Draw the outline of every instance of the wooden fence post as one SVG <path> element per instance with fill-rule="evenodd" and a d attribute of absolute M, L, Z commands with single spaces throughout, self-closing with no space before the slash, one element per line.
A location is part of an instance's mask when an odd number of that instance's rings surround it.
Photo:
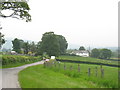
<path fill-rule="evenodd" d="M 52 65 L 54 68 L 54 62 L 53 60 Z"/>
<path fill-rule="evenodd" d="M 95 71 L 95 75 L 97 78 L 98 72 L 98 70 L 96 66 Z"/>
<path fill-rule="evenodd" d="M 120 82 L 120 70 L 118 70 L 118 79 Z"/>
<path fill-rule="evenodd" d="M 44 62 L 44 69 L 46 66 L 46 62 Z"/>
<path fill-rule="evenodd" d="M 101 76 L 103 79 L 104 75 L 104 69 L 101 69 Z"/>
<path fill-rule="evenodd" d="M 72 64 L 70 67 L 70 70 L 72 70 Z"/>
<path fill-rule="evenodd" d="M 48 62 L 46 62 L 46 67 L 48 67 Z"/>
<path fill-rule="evenodd" d="M 100 66 L 100 69 L 102 69 L 102 63 Z"/>
<path fill-rule="evenodd" d="M 56 63 L 54 63 L 55 69 L 56 67 Z"/>
<path fill-rule="evenodd" d="M 49 66 L 49 62 L 47 62 L 48 68 Z"/>
<path fill-rule="evenodd" d="M 88 68 L 88 76 L 90 76 L 91 72 L 91 70 L 92 69 Z"/>
<path fill-rule="evenodd" d="M 80 72 L 80 65 L 78 63 L 78 72 Z"/>
<path fill-rule="evenodd" d="M 59 64 L 59 70 L 60 68 L 60 62 Z"/>
<path fill-rule="evenodd" d="M 50 69 L 52 66 L 52 62 L 50 62 Z"/>
<path fill-rule="evenodd" d="M 64 62 L 64 70 L 66 70 L 66 66 Z"/>

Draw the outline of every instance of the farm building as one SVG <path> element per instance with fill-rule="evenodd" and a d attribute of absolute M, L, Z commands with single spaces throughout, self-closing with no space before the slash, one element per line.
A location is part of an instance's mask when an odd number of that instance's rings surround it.
<path fill-rule="evenodd" d="M 84 57 L 89 57 L 89 51 L 85 50 L 76 50 L 71 53 L 72 54 L 73 54 Z"/>

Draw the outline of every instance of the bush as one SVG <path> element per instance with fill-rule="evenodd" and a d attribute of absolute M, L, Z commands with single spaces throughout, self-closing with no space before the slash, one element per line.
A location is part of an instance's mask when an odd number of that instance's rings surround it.
<path fill-rule="evenodd" d="M 3 55 L 2 58 L 2 65 L 6 65 L 11 64 L 20 63 L 33 62 L 39 61 L 42 60 L 42 57 L 38 56 L 40 57 L 29 56 L 25 56 L 15 55 Z"/>

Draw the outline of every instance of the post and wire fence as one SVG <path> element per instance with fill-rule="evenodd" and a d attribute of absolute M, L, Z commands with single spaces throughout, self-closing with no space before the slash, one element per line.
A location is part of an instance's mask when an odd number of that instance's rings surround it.
<path fill-rule="evenodd" d="M 44 67 L 47 68 L 54 68 L 58 70 L 62 70 L 67 71 L 69 70 L 71 72 L 76 71 L 78 73 L 82 73 L 83 72 L 87 73 L 88 77 L 93 76 L 97 77 L 100 76 L 102 78 L 104 78 L 104 73 L 105 75 L 104 70 L 101 64 L 100 67 L 93 67 L 95 68 L 91 67 L 93 68 L 90 67 L 89 66 L 87 70 L 85 69 L 82 70 L 82 68 L 80 64 L 77 64 L 73 65 L 75 64 L 62 63 L 58 61 L 47 61 L 49 62 L 44 62 Z"/>

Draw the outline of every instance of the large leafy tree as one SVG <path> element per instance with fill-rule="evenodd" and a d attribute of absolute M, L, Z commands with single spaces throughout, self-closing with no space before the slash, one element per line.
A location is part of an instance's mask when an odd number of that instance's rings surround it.
<path fill-rule="evenodd" d="M 0 3 L 0 17 L 6 18 L 10 17 L 19 19 L 23 19 L 27 21 L 25 22 L 31 21 L 31 15 L 28 13 L 30 9 L 28 3 L 27 5 L 27 1 L 25 0 L 17 0 L 19 1 L 15 0 L 6 0 L 8 1 L 2 0 Z M 4 14 L 3 11 L 4 11 L 7 10 L 11 11 L 9 15 Z"/>
<path fill-rule="evenodd" d="M 108 49 L 102 49 L 100 50 L 100 54 L 99 58 L 104 59 L 110 59 L 111 55 L 112 55 L 112 51 Z"/>
<path fill-rule="evenodd" d="M 30 48 L 30 50 L 32 53 L 36 53 L 37 47 L 37 45 L 33 42 L 29 44 Z"/>
<path fill-rule="evenodd" d="M 68 46 L 68 44 L 64 36 L 60 35 L 56 35 L 60 46 L 60 54 L 65 54 L 66 52 L 66 50 Z"/>
<path fill-rule="evenodd" d="M 91 53 L 91 57 L 98 58 L 99 58 L 100 53 L 99 49 L 95 48 L 93 49 L 92 49 Z"/>
<path fill-rule="evenodd" d="M 86 49 L 82 46 L 80 46 L 79 50 L 84 50 Z"/>
<path fill-rule="evenodd" d="M 39 41 L 36 45 L 36 51 L 35 55 L 37 55 L 41 54 L 40 50 L 41 46 L 39 45 L 41 45 L 41 41 Z"/>
<path fill-rule="evenodd" d="M 55 36 L 54 32 L 47 32 L 43 34 L 41 43 L 40 44 L 40 54 L 42 54 L 46 52 L 49 56 L 54 56 L 52 55 L 56 56 L 59 56 L 60 52 L 60 48 L 59 41 L 57 39 L 56 34 Z"/>
<path fill-rule="evenodd" d="M 15 38 L 12 42 L 13 46 L 13 50 L 17 52 L 17 53 L 21 53 L 21 46 L 22 42 L 21 44 L 22 40 Z"/>
<path fill-rule="evenodd" d="M 30 50 L 30 44 L 28 42 L 24 42 L 22 47 L 24 51 L 24 54 L 28 54 L 28 53 Z"/>

